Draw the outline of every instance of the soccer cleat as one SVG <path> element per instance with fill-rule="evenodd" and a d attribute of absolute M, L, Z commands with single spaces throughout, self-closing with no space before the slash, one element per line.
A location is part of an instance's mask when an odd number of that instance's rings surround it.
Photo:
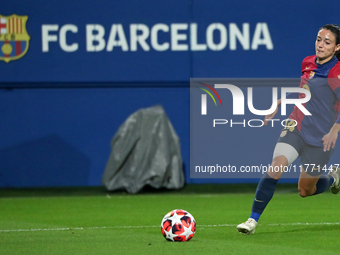
<path fill-rule="evenodd" d="M 237 226 L 237 231 L 246 235 L 249 235 L 254 234 L 257 223 L 254 219 L 250 218 L 246 221 L 247 222 L 242 223 Z"/>
<path fill-rule="evenodd" d="M 340 176 L 340 168 L 334 167 L 332 167 L 332 171 L 331 169 L 328 174 L 332 176 L 335 180 L 333 184 L 330 187 L 330 189 L 333 194 L 337 194 L 340 190 L 340 180 L 339 182 Z"/>

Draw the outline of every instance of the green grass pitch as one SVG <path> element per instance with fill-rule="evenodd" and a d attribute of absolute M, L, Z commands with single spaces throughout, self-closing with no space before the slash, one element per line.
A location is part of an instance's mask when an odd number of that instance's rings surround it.
<path fill-rule="evenodd" d="M 246 236 L 236 232 L 236 225 L 248 219 L 256 186 L 251 185 L 245 190 L 244 186 L 230 185 L 189 185 L 181 191 L 145 192 L 141 194 L 131 195 L 121 192 L 108 193 L 100 188 L 93 189 L 47 190 L 0 190 L 0 254 L 45 254 L 139 254 L 285 254 L 339 254 L 340 247 L 339 242 L 340 224 L 339 213 L 340 197 L 327 192 L 317 196 L 306 198 L 300 198 L 295 187 L 278 185 L 278 189 L 263 215 L 254 235 Z M 197 224 L 196 234 L 190 242 L 176 243 L 166 241 L 161 233 L 160 223 L 164 215 L 172 209 L 185 209 L 195 217 Z"/>

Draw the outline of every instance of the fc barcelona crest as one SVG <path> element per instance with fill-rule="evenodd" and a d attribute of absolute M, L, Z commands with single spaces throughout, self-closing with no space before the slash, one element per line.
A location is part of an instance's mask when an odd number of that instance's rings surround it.
<path fill-rule="evenodd" d="M 29 16 L 19 16 L 15 14 L 10 16 L 4 16 L 0 15 L 0 60 L 7 63 L 13 60 L 19 59 L 25 55 L 29 47 L 29 43 L 30 37 L 26 30 L 26 23 Z"/>

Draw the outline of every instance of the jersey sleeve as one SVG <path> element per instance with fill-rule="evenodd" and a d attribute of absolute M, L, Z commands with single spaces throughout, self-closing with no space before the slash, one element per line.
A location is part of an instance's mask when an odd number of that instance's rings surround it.
<path fill-rule="evenodd" d="M 340 62 L 338 62 L 330 71 L 328 77 L 328 83 L 333 92 L 337 95 L 338 102 L 336 103 L 335 107 L 337 108 L 336 111 L 338 112 L 338 116 L 336 122 L 340 124 L 340 116 L 339 112 L 340 100 Z"/>
<path fill-rule="evenodd" d="M 339 93 L 337 93 L 340 89 L 340 62 L 336 62 L 338 63 L 330 70 L 328 77 L 328 83 L 333 91 L 337 94 Z M 338 99 L 339 101 L 339 96 Z"/>
<path fill-rule="evenodd" d="M 302 69 L 302 75 L 305 71 L 306 70 L 316 68 L 315 59 L 316 59 L 316 55 L 311 55 L 313 56 L 308 56 L 303 59 L 302 64 L 301 71 Z"/>
<path fill-rule="evenodd" d="M 316 68 L 315 61 L 316 56 L 314 55 L 312 56 L 307 56 L 307 57 L 303 59 L 301 68 L 302 74 L 300 82 L 300 88 L 303 88 L 304 85 L 308 84 L 309 78 L 309 73 L 306 71 L 310 71 Z M 297 93 L 291 93 L 293 92 L 286 94 L 286 98 L 293 99 L 298 99 L 300 94 L 296 92 Z"/>

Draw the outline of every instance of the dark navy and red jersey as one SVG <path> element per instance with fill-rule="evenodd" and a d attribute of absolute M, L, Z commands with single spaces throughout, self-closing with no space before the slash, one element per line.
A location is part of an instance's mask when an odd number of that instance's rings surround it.
<path fill-rule="evenodd" d="M 340 63 L 335 56 L 329 61 L 321 65 L 316 62 L 316 55 L 305 57 L 302 63 L 302 74 L 300 87 L 308 89 L 311 94 L 311 99 L 303 105 L 313 115 L 304 115 L 295 105 L 294 109 L 289 118 L 297 121 L 297 127 L 303 140 L 308 144 L 319 147 L 323 147 L 322 140 L 323 136 L 329 132 L 335 122 L 340 123 L 339 111 L 340 101 Z M 303 94 L 299 94 L 300 98 L 306 96 Z"/>

